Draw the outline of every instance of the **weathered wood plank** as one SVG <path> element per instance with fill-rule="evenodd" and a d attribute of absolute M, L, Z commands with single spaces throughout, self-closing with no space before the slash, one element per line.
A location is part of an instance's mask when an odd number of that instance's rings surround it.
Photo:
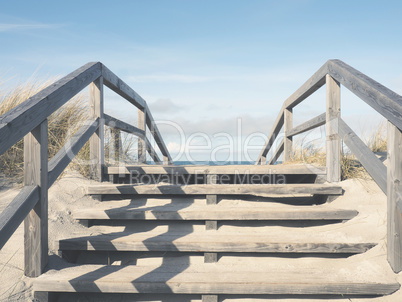
<path fill-rule="evenodd" d="M 167 157 L 167 164 L 172 164 L 172 159 L 170 154 L 166 146 L 155 121 L 150 110 L 149 109 L 147 104 L 145 104 L 146 110 L 147 110 L 146 123 L 147 124 L 149 129 L 157 144 L 164 157 Z M 166 162 L 166 159 L 164 159 L 164 162 Z"/>
<path fill-rule="evenodd" d="M 146 140 L 146 119 L 147 113 L 148 113 L 146 109 L 142 110 L 138 109 L 138 128 L 143 131 L 144 131 L 144 137 L 138 139 L 138 162 L 143 164 L 146 163 L 146 146 L 147 144 L 145 140 Z"/>
<path fill-rule="evenodd" d="M 29 277 L 36 277 L 40 275 L 47 264 L 48 256 L 48 125 L 47 119 L 35 128 L 28 134 L 24 138 L 24 186 L 38 186 L 39 192 L 39 200 L 26 217 L 24 221 L 24 256 L 25 260 L 24 271 L 25 275 Z"/>
<path fill-rule="evenodd" d="M 293 128 L 293 114 L 292 109 L 285 109 L 284 112 L 284 136 L 283 141 L 284 145 L 284 149 L 283 154 L 284 152 L 283 161 L 285 162 L 291 160 L 293 151 L 292 146 L 293 146 L 292 137 L 288 135 L 289 131 Z"/>
<path fill-rule="evenodd" d="M 52 113 L 59 108 L 75 95 L 101 75 L 101 66 L 98 61 L 97 63 L 89 63 L 76 70 L 53 84 L 49 86 L 40 92 L 14 108 L 0 117 L 0 155 L 20 140 L 29 132 L 42 122 Z"/>
<path fill-rule="evenodd" d="M 387 226 L 387 258 L 393 270 L 398 274 L 402 269 L 402 213 L 400 207 L 398 207 L 402 201 L 402 131 L 388 121 L 388 158 L 387 175 L 388 179 L 387 192 L 388 205 Z"/>
<path fill-rule="evenodd" d="M 385 194 L 387 194 L 387 168 L 367 146 L 355 133 L 341 118 L 338 122 L 339 129 L 339 133 L 344 142 L 349 148 L 363 166 L 371 176 Z"/>
<path fill-rule="evenodd" d="M 340 60 L 330 60 L 328 66 L 328 70 L 331 76 L 355 94 L 400 129 L 402 129 L 402 97 L 374 80 L 348 65 Z"/>
<path fill-rule="evenodd" d="M 0 214 L 0 250 L 14 233 L 14 232 L 29 213 L 34 207 L 39 200 L 39 186 L 24 186 L 16 197 L 11 202 Z"/>
<path fill-rule="evenodd" d="M 303 85 L 284 102 L 285 108 L 290 109 L 294 107 L 300 103 L 320 88 L 326 83 L 326 75 L 328 72 L 328 68 L 329 60 L 324 65 L 307 80 Z"/>
<path fill-rule="evenodd" d="M 58 242 L 58 249 L 65 251 L 161 251 L 193 252 L 224 253 L 332 253 L 363 253 L 375 246 L 377 243 L 363 243 L 359 242 L 353 243 L 312 241 L 304 242 L 295 242 L 286 236 L 278 242 L 266 235 L 262 236 L 238 234 L 222 234 L 206 231 L 202 234 L 198 233 L 188 234 L 171 234 L 167 233 L 163 234 L 148 232 L 143 233 L 103 234 L 91 237 L 81 237 L 65 239 Z"/>
<path fill-rule="evenodd" d="M 260 196 L 269 196 L 273 194 L 310 194 L 337 195 L 342 194 L 342 188 L 338 186 L 315 184 L 296 184 L 274 185 L 270 184 L 264 185 L 225 185 L 221 184 L 215 185 L 187 185 L 183 186 L 177 185 L 129 185 L 103 184 L 105 185 L 91 186 L 87 186 L 87 194 L 93 195 L 100 194 L 128 194 L 133 195 L 142 194 L 161 195 L 159 194 L 170 195 L 205 195 L 210 194 L 233 195 L 237 195 L 246 194 Z"/>
<path fill-rule="evenodd" d="M 115 167 L 107 167 L 108 174 L 128 174 L 132 173 L 140 175 L 141 174 L 170 174 L 174 175 L 197 174 L 215 174 L 219 175 L 230 174 L 257 174 L 261 175 L 284 174 L 304 174 L 313 175 L 317 174 L 322 175 L 326 175 L 326 168 L 324 167 L 300 165 L 267 165 L 263 166 L 249 165 L 236 165 L 208 166 L 207 165 L 201 166 L 196 165 L 178 166 L 166 166 L 144 165 L 137 166 Z"/>
<path fill-rule="evenodd" d="M 145 131 L 129 124 L 124 122 L 109 115 L 105 114 L 104 113 L 105 123 L 105 124 L 111 127 L 137 136 L 144 137 L 145 135 Z"/>
<path fill-rule="evenodd" d="M 274 153 L 270 160 L 269 160 L 267 164 L 270 165 L 274 165 L 281 155 L 283 153 L 284 149 L 284 139 L 282 139 L 280 143 Z"/>
<path fill-rule="evenodd" d="M 326 124 L 326 113 L 324 113 L 312 119 L 311 119 L 306 122 L 295 127 L 289 131 L 287 135 L 290 136 L 294 136 L 308 131 Z"/>
<path fill-rule="evenodd" d="M 233 270 L 233 266 L 215 268 L 215 265 L 198 267 L 165 266 L 157 267 L 88 265 L 80 267 L 72 267 L 46 273 L 35 280 L 33 287 L 33 291 L 72 292 L 132 293 L 165 293 L 188 294 L 261 294 L 333 294 L 384 295 L 392 293 L 400 288 L 399 283 L 385 274 L 375 271 L 376 267 L 372 269 L 366 269 L 356 264 L 341 268 L 333 267 L 320 261 L 310 261 L 299 266 L 290 265 L 288 259 L 276 267 L 270 266 L 263 267 L 258 271 L 251 271 L 244 267 Z M 365 278 L 355 278 L 356 270 L 360 271 Z"/>
<path fill-rule="evenodd" d="M 107 206 L 77 210 L 73 211 L 73 218 L 80 220 L 176 220 L 226 220 L 230 221 L 234 220 L 348 220 L 357 216 L 358 212 L 354 210 L 348 210 L 332 208 L 328 208 L 324 205 L 318 207 L 294 206 L 290 208 L 264 207 L 255 207 L 251 205 L 246 208 L 237 206 L 207 206 L 203 207 L 193 206 L 189 206 L 183 209 L 173 206 L 165 206 L 161 209 L 149 209 L 148 207 L 140 208 L 117 207 L 111 208 Z"/>
<path fill-rule="evenodd" d="M 109 163 L 114 163 L 118 165 L 123 154 L 122 149 L 121 134 L 121 130 L 119 129 L 114 128 L 110 128 L 111 140 L 111 144 L 109 152 Z"/>
<path fill-rule="evenodd" d="M 202 302 L 218 302 L 218 295 L 202 295 Z"/>
<path fill-rule="evenodd" d="M 327 182 L 339 182 L 341 179 L 341 141 L 339 136 L 338 123 L 338 118 L 340 118 L 340 98 L 341 96 L 339 83 L 335 80 L 329 75 L 326 75 L 326 156 L 327 178 Z"/>
<path fill-rule="evenodd" d="M 85 144 L 91 137 L 95 132 L 99 125 L 99 118 L 94 121 L 89 121 L 76 132 L 72 137 L 64 146 L 49 162 L 48 167 L 49 172 L 48 181 L 48 187 L 51 187 L 52 185 L 72 160 L 78 153 Z"/>
<path fill-rule="evenodd" d="M 259 155 L 255 164 L 257 165 L 263 163 L 264 159 L 272 147 L 272 146 L 276 139 L 284 123 L 284 112 L 285 106 L 283 105 L 275 121 L 267 140 L 266 141 Z"/>
<path fill-rule="evenodd" d="M 89 96 L 90 118 L 99 120 L 99 124 L 95 132 L 90 139 L 90 156 L 91 174 L 92 178 L 98 181 L 103 182 L 104 152 L 104 110 L 103 87 L 103 77 L 101 77 L 90 84 L 89 89 Z"/>
<path fill-rule="evenodd" d="M 212 195 L 210 194 L 206 196 L 206 204 L 209 205 L 213 205 L 217 204 L 217 195 Z M 208 174 L 207 176 L 206 183 L 209 184 L 217 184 L 217 177 L 219 176 L 212 174 Z"/>
<path fill-rule="evenodd" d="M 104 79 L 104 84 L 109 88 L 124 98 L 135 106 L 140 109 L 144 109 L 146 103 L 144 99 L 140 96 L 130 87 L 123 81 L 118 77 L 104 65 L 102 63 L 102 75 Z"/>

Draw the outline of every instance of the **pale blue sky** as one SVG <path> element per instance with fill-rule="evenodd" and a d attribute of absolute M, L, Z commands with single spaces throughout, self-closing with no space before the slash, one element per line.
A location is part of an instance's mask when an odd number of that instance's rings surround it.
<path fill-rule="evenodd" d="M 0 1 L 0 78 L 8 84 L 24 81 L 35 73 L 39 79 L 68 73 L 89 61 L 101 61 L 146 99 L 156 119 L 172 120 L 183 126 L 187 136 L 196 131 L 205 131 L 217 145 L 220 139 L 211 137 L 218 132 L 236 133 L 237 118 L 242 118 L 244 136 L 255 131 L 268 132 L 283 102 L 328 59 L 341 59 L 398 93 L 402 94 L 402 18 L 402 1 L 316 1 L 310 0 L 288 1 L 200 1 L 51 1 L 14 1 Z M 367 106 L 343 90 L 343 115 L 356 131 L 377 123 L 379 119 Z M 296 111 L 295 119 L 297 124 L 324 111 L 324 91 L 320 92 Z M 107 94 L 106 111 L 128 121 L 136 120 L 135 110 L 117 99 L 113 94 Z M 162 131 L 173 150 L 178 142 L 174 130 L 164 127 Z"/>

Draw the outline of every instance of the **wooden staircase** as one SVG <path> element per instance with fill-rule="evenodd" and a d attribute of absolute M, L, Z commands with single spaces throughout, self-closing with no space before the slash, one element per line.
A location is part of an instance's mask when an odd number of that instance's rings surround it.
<path fill-rule="evenodd" d="M 394 279 L 381 273 L 376 262 L 364 265 L 350 256 L 363 253 L 375 246 L 378 242 L 364 242 L 357 233 L 345 238 L 341 225 L 359 215 L 356 210 L 336 208 L 329 201 L 342 194 L 342 187 L 316 183 L 325 171 L 312 167 L 283 165 L 279 166 L 139 166 L 123 168 L 108 167 L 108 173 L 115 183 L 104 183 L 87 188 L 87 193 L 99 200 L 93 208 L 76 209 L 73 215 L 77 220 L 89 227 L 87 236 L 75 235 L 56 241 L 60 255 L 70 262 L 69 266 L 58 271 L 50 271 L 37 278 L 34 283 L 35 296 L 40 300 L 77 299 L 136 300 L 140 294 L 153 301 L 161 294 L 175 301 L 201 300 L 207 302 L 242 297 L 276 298 L 290 295 L 296 298 L 317 297 L 336 298 L 342 296 L 370 296 L 386 295 L 398 290 L 400 286 Z M 152 178 L 152 184 L 127 183 L 134 170 L 139 181 L 141 176 Z M 237 183 L 234 174 L 242 179 L 243 183 Z M 164 184 L 153 180 L 160 179 L 164 175 Z M 190 184 L 184 184 L 183 179 L 190 180 Z M 252 177 L 258 182 L 249 183 Z M 282 183 L 274 183 L 280 177 Z"/>

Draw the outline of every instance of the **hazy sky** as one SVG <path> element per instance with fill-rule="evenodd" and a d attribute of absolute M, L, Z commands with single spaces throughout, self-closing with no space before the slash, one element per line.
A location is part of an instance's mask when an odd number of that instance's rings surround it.
<path fill-rule="evenodd" d="M 288 1 L 207 1 L 152 1 L 0 1 L 0 79 L 7 85 L 26 80 L 34 74 L 40 79 L 57 75 L 62 76 L 90 61 L 101 61 L 140 94 L 148 103 L 156 120 L 173 121 L 183 128 L 187 138 L 198 131 L 203 131 L 214 146 L 226 144 L 229 139 L 215 134 L 226 133 L 234 136 L 234 145 L 238 144 L 238 125 L 241 118 L 243 143 L 249 134 L 259 132 L 267 134 L 284 100 L 289 96 L 329 59 L 340 59 L 402 95 L 402 1 L 316 1 L 310 0 Z M 342 93 L 343 117 L 358 132 L 379 122 L 378 115 L 343 88 Z M 321 90 L 294 112 L 296 124 L 325 111 L 325 93 Z M 136 109 L 108 92 L 105 100 L 106 112 L 128 121 L 136 121 Z M 165 125 L 160 128 L 172 153 L 177 153 L 180 143 L 175 127 Z M 194 159 L 208 159 L 211 151 L 203 151 Z M 253 143 L 261 146 L 262 138 L 256 138 Z M 191 142 L 204 144 L 199 136 Z M 258 151 L 250 153 L 254 160 Z M 225 151 L 219 153 L 223 159 Z"/>

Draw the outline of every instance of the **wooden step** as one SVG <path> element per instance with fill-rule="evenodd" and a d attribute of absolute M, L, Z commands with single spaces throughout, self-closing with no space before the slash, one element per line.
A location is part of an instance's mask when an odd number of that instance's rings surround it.
<path fill-rule="evenodd" d="M 285 259 L 282 264 L 269 265 L 260 268 L 224 266 L 217 264 L 206 264 L 202 266 L 163 266 L 157 267 L 88 265 L 65 268 L 58 271 L 50 271 L 40 276 L 33 281 L 33 288 L 36 293 L 43 292 L 126 293 L 149 293 L 202 294 L 255 295 L 261 294 L 298 295 L 334 294 L 339 295 L 386 295 L 395 292 L 400 286 L 394 278 L 375 267 L 347 264 L 343 267 L 338 265 L 331 266 L 331 262 L 317 262 L 311 261 L 304 263 L 300 260 L 298 265 L 289 264 L 289 260 Z"/>
<path fill-rule="evenodd" d="M 232 165 L 220 165 L 215 166 L 203 165 L 188 165 L 180 166 L 172 165 L 168 166 L 154 165 L 137 165 L 139 166 L 116 167 L 107 167 L 106 170 L 108 174 L 117 174 L 121 175 L 134 174 L 151 174 L 176 175 L 199 174 L 224 175 L 247 174 L 254 175 L 273 175 L 277 174 L 292 175 L 322 175 L 326 174 L 326 168 L 310 165 Z"/>
<path fill-rule="evenodd" d="M 255 235 L 251 232 L 246 233 L 238 232 L 231 233 L 227 232 L 211 231 L 198 231 L 190 233 L 180 232 L 164 232 L 163 228 L 157 229 L 150 231 L 137 233 L 119 232 L 110 233 L 65 239 L 56 242 L 56 250 L 58 245 L 58 249 L 64 251 L 148 251 L 187 252 L 242 253 L 363 253 L 377 244 L 374 243 L 346 241 L 339 242 L 333 239 L 330 240 L 326 238 L 326 234 L 316 236 L 317 238 L 312 237 L 302 230 L 298 231 L 292 229 L 288 232 L 293 231 L 290 235 L 282 234 L 278 235 L 274 234 Z M 113 230 L 113 226 L 108 229 Z"/>
<path fill-rule="evenodd" d="M 101 203 L 95 207 L 73 211 L 73 218 L 80 220 L 199 220 L 203 221 L 208 220 L 225 220 L 229 221 L 234 220 L 348 220 L 354 218 L 359 213 L 355 210 L 338 209 L 331 207 L 326 204 L 318 206 L 291 206 L 287 205 L 275 206 L 264 206 L 249 202 L 248 206 L 245 202 L 240 206 L 227 204 L 205 205 L 186 203 L 174 203 L 158 205 L 148 204 L 142 206 L 138 206 L 133 202 L 110 202 L 106 204 Z"/>
<path fill-rule="evenodd" d="M 108 184 L 87 186 L 87 195 L 98 195 L 107 194 L 116 195 L 120 194 L 135 195 L 221 195 L 240 195 L 244 194 L 257 196 L 294 195 L 300 194 L 334 195 L 342 195 L 342 189 L 340 186 L 323 184 L 266 184 L 244 185 L 207 184 L 187 185 L 172 185 L 168 184 L 148 185 L 130 185 Z"/>

